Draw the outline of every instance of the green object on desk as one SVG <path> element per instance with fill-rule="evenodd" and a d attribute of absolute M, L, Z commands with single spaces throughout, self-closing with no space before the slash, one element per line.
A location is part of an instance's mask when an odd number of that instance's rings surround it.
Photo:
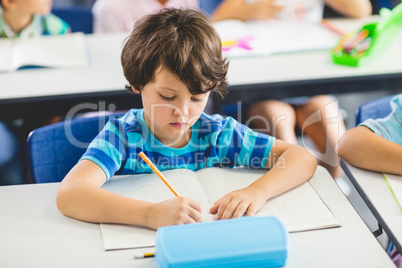
<path fill-rule="evenodd" d="M 331 50 L 331 54 L 333 62 L 339 64 L 351 66 L 359 66 L 364 62 L 383 50 L 392 42 L 394 38 L 402 28 L 402 3 L 395 7 L 392 11 L 386 8 L 381 8 L 380 13 L 381 17 L 383 18 L 381 22 L 367 24 L 357 31 L 350 34 L 345 35 L 335 47 Z"/>

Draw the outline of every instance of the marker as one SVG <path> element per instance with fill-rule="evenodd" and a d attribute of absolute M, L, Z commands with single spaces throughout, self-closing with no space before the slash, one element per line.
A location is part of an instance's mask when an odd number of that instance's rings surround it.
<path fill-rule="evenodd" d="M 155 256 L 155 253 L 142 253 L 144 254 L 139 253 L 141 254 L 137 254 L 133 257 L 136 259 L 149 258 L 151 258 Z"/>
<path fill-rule="evenodd" d="M 223 40 L 222 42 L 221 40 L 222 46 L 233 46 L 237 44 L 237 41 L 235 40 Z"/>
<path fill-rule="evenodd" d="M 168 181 L 155 165 L 152 162 L 143 152 L 140 152 L 139 154 L 140 156 L 150 167 L 159 177 L 168 187 L 176 196 L 180 196 L 180 195 Z"/>
<path fill-rule="evenodd" d="M 346 34 L 334 49 L 334 53 L 335 51 L 336 53 L 342 50 L 344 46 L 352 36 L 352 34 L 348 34 L 347 36 Z"/>
<path fill-rule="evenodd" d="M 365 29 L 364 29 L 357 34 L 355 36 L 352 40 L 351 42 L 346 45 L 345 46 L 345 52 L 349 54 L 354 47 L 362 41 L 369 35 L 369 31 Z"/>

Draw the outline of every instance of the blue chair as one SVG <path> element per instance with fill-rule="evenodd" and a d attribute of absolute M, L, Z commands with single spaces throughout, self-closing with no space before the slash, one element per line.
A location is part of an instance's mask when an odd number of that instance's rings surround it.
<path fill-rule="evenodd" d="M 222 1 L 223 0 L 200 0 L 199 3 L 200 9 L 203 10 L 209 14 L 213 14 L 212 13 L 216 8 Z"/>
<path fill-rule="evenodd" d="M 93 33 L 93 15 L 90 7 L 79 7 L 75 6 L 73 7 L 53 7 L 52 12 L 55 15 L 59 17 L 65 21 L 70 25 L 72 32 L 83 32 L 87 34 Z"/>
<path fill-rule="evenodd" d="M 74 165 L 76 164 L 85 151 L 90 142 L 94 139 L 110 118 L 115 118 L 120 116 L 124 113 L 115 113 L 117 114 L 91 117 L 87 118 L 78 118 L 49 125 L 33 130 L 29 135 L 27 139 L 27 157 L 28 175 L 31 182 L 35 183 L 60 182 Z"/>
<path fill-rule="evenodd" d="M 361 105 L 356 109 L 355 116 L 355 124 L 356 126 L 362 122 L 370 118 L 374 119 L 386 117 L 392 110 L 390 104 L 391 99 L 395 96 L 393 94 L 392 96 L 388 96 L 378 99 L 370 101 Z"/>

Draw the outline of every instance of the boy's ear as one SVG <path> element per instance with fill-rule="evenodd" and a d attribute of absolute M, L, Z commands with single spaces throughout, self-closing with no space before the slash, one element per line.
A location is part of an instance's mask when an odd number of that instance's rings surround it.
<path fill-rule="evenodd" d="M 14 8 L 17 4 L 18 3 L 14 0 L 1 0 L 2 7 L 5 9 L 10 9 Z"/>
<path fill-rule="evenodd" d="M 132 86 L 131 87 L 132 91 L 137 94 L 140 94 L 142 92 L 136 89 Z"/>

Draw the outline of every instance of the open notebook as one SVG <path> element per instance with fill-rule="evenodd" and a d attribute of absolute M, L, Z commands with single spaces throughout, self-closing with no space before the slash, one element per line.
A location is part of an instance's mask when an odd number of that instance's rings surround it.
<path fill-rule="evenodd" d="M 171 170 L 163 172 L 166 177 L 181 195 L 190 197 L 199 202 L 203 208 L 203 221 L 211 221 L 216 217 L 208 212 L 213 203 L 226 194 L 237 189 L 244 188 L 263 175 L 265 171 L 261 170 L 239 169 L 207 168 L 195 172 L 184 169 Z M 275 215 L 282 221 L 289 232 L 297 232 L 341 226 L 332 213 L 323 202 L 308 181 L 300 186 L 289 191 L 268 201 L 262 209 L 258 212 L 257 216 Z M 160 202 L 174 197 L 174 195 L 156 174 L 144 174 L 146 175 L 117 176 L 108 181 L 102 188 L 132 198 L 153 202 Z M 105 250 L 148 247 L 155 246 L 155 237 L 156 231 L 142 227 L 117 224 L 100 224 L 101 233 Z"/>
<path fill-rule="evenodd" d="M 308 23 L 296 21 L 255 21 L 245 22 L 237 20 L 227 20 L 219 22 L 213 24 L 221 39 L 222 45 L 223 55 L 229 58 L 251 56 L 265 56 L 277 53 L 294 52 L 310 50 L 314 50 L 331 49 L 339 40 L 340 36 L 322 25 L 318 23 Z"/>
<path fill-rule="evenodd" d="M 27 38 L 0 39 L 0 72 L 14 71 L 23 67 L 39 67 L 62 68 L 72 68 L 89 66 L 90 58 L 84 34 L 82 33 L 71 33 L 71 34 L 48 36 L 42 36 Z"/>

